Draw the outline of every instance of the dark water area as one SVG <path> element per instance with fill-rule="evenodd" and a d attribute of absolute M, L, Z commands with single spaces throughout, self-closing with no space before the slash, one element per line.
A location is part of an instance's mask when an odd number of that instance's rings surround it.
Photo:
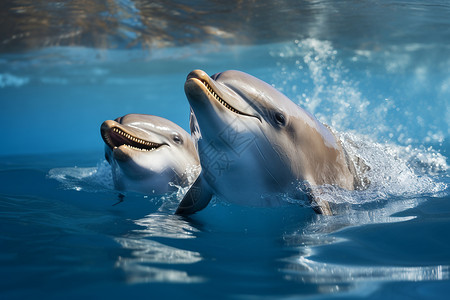
<path fill-rule="evenodd" d="M 450 291 L 450 175 L 448 167 L 450 125 L 450 5 L 445 1 L 168 1 L 111 0 L 99 1 L 34 1 L 14 0 L 0 3 L 0 125 L 2 132 L 0 159 L 0 299 L 48 298 L 57 299 L 145 297 L 159 299 L 447 299 Z M 331 126 L 346 148 L 369 163 L 371 187 L 364 191 L 328 190 L 328 200 L 340 209 L 336 216 L 316 215 L 310 207 L 292 204 L 281 207 L 250 207 L 234 205 L 216 197 L 206 209 L 188 218 L 174 214 L 184 191 L 158 196 L 128 192 L 121 195 L 113 187 L 111 169 L 104 157 L 104 145 L 99 132 L 101 122 L 131 113 L 153 114 L 167 118 L 189 131 L 189 107 L 183 88 L 188 72 L 200 68 L 211 74 L 230 69 L 242 70 L 271 84 L 323 122 Z"/>

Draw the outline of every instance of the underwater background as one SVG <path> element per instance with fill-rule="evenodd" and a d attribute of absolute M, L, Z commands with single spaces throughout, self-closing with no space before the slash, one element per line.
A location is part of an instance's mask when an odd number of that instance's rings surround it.
<path fill-rule="evenodd" d="M 57 299 L 145 297 L 153 299 L 301 299 L 357 298 L 371 299 L 447 299 L 450 289 L 450 176 L 447 160 L 450 152 L 450 4 L 446 1 L 146 1 L 142 0 L 62 1 L 11 0 L 0 3 L 0 242 L 0 299 L 48 298 Z M 131 113 L 153 114 L 169 119 L 189 131 L 189 106 L 182 88 L 188 72 L 200 68 L 211 74 L 231 69 L 243 71 L 268 82 L 333 129 L 350 152 L 364 158 L 369 167 L 370 189 L 357 192 L 329 191 L 328 200 L 342 206 L 338 216 L 316 215 L 310 208 L 299 205 L 260 208 L 235 206 L 216 198 L 205 210 L 189 218 L 174 215 L 181 192 L 160 196 L 127 193 L 122 203 L 113 186 L 110 167 L 104 158 L 104 145 L 99 133 L 101 122 Z"/>

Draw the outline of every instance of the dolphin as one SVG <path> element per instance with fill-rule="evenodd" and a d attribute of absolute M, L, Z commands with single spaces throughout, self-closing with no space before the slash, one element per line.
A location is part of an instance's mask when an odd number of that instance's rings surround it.
<path fill-rule="evenodd" d="M 330 129 L 269 84 L 243 72 L 232 70 L 209 76 L 204 71 L 195 70 L 188 75 L 185 84 L 185 91 L 193 114 L 191 118 L 191 135 L 196 136 L 202 171 L 179 205 L 176 213 L 183 215 L 192 214 L 206 207 L 213 195 L 217 196 L 233 203 L 255 206 L 279 205 L 286 201 L 283 195 L 308 201 L 316 212 L 328 215 L 332 214 L 329 204 L 320 197 L 321 186 L 330 185 L 349 190 L 359 189 L 362 184 L 354 165 L 348 154 Z"/>
<path fill-rule="evenodd" d="M 177 186 L 186 187 L 192 184 L 200 172 L 199 157 L 192 138 L 184 129 L 172 122 L 161 117 L 143 114 L 128 114 L 113 120 L 107 120 L 102 123 L 100 131 L 105 145 L 105 157 L 111 166 L 115 188 L 122 191 L 134 191 L 139 193 L 160 195 L 177 190 Z"/>

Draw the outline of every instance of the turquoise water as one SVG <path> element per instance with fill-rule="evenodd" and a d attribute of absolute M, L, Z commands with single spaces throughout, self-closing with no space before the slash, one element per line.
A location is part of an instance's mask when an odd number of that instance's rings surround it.
<path fill-rule="evenodd" d="M 450 173 L 448 168 L 450 100 L 450 6 L 444 1 L 338 1 L 319 1 L 240 3 L 201 2 L 187 6 L 181 1 L 151 5 L 145 1 L 99 1 L 80 25 L 55 26 L 46 31 L 32 18 L 19 19 L 20 15 L 48 13 L 52 25 L 81 13 L 75 3 L 35 1 L 34 11 L 18 0 L 2 4 L 2 19 L 17 25 L 0 29 L 0 125 L 2 132 L 0 161 L 0 299 L 48 298 L 57 299 L 144 297 L 154 299 L 303 299 L 355 298 L 382 299 L 447 299 L 450 289 Z M 271 83 L 294 101 L 334 128 L 350 152 L 363 156 L 370 166 L 370 189 L 358 192 L 328 191 L 326 196 L 340 208 L 337 216 L 319 216 L 307 207 L 297 206 L 256 208 L 231 205 L 217 198 L 202 212 L 188 218 L 173 215 L 182 193 L 169 194 L 162 197 L 127 192 L 122 202 L 113 187 L 110 168 L 104 159 L 103 146 L 99 131 L 101 122 L 129 113 L 148 113 L 168 118 L 188 130 L 189 107 L 182 87 L 189 71 L 198 68 L 212 74 L 229 69 L 239 69 Z M 121 8 L 108 15 L 102 5 Z"/>

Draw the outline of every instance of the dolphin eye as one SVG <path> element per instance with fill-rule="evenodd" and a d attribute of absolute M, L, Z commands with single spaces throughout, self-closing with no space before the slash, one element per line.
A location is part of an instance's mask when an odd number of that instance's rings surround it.
<path fill-rule="evenodd" d="M 286 122 L 286 120 L 284 114 L 280 113 L 281 112 L 276 112 L 274 116 L 276 123 L 282 126 L 284 126 Z"/>
<path fill-rule="evenodd" d="M 183 140 L 182 139 L 179 135 L 175 134 L 173 137 L 173 141 L 177 144 L 181 144 L 179 145 L 183 144 Z"/>

